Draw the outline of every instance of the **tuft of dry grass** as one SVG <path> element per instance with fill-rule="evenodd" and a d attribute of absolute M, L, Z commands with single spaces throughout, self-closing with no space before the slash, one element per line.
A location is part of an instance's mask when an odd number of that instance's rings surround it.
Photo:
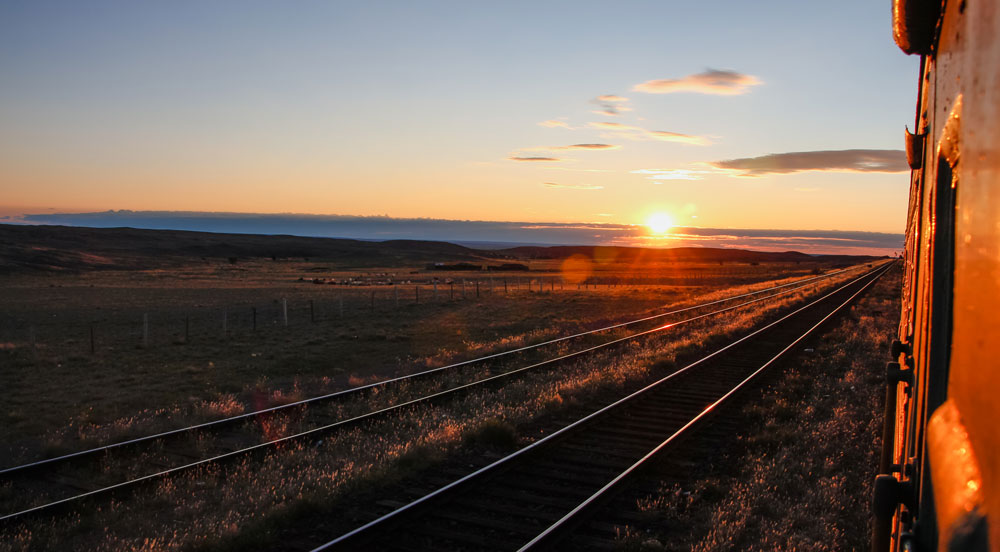
<path fill-rule="evenodd" d="M 509 450 L 517 447 L 518 441 L 516 428 L 511 424 L 501 420 L 491 418 L 483 421 L 469 431 L 466 432 L 464 438 L 465 442 L 503 450 Z"/>

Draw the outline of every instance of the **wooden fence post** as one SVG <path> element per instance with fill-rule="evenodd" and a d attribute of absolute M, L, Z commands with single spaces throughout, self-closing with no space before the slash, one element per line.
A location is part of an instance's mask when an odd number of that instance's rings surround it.
<path fill-rule="evenodd" d="M 310 299 L 309 301 L 310 315 L 310 321 L 311 323 L 315 323 L 315 315 L 314 304 L 314 300 Z"/>
<path fill-rule="evenodd" d="M 288 318 L 287 299 L 282 297 L 282 304 L 283 322 L 283 326 L 288 327 Z"/>
<path fill-rule="evenodd" d="M 143 333 L 142 340 L 144 348 L 148 347 L 148 313 L 143 313 Z"/>
<path fill-rule="evenodd" d="M 478 299 L 480 296 L 479 282 L 478 279 L 475 283 L 476 293 L 476 298 Z"/>
<path fill-rule="evenodd" d="M 95 354 L 95 339 L 94 326 L 95 325 L 91 324 L 89 330 L 90 328 L 90 350 L 91 354 Z"/>
<path fill-rule="evenodd" d="M 256 332 L 257 326 L 257 312 L 256 307 L 252 307 L 252 331 Z"/>

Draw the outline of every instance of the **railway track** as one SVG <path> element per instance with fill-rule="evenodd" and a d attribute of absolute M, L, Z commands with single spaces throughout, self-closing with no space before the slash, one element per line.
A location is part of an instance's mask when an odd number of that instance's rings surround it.
<path fill-rule="evenodd" d="M 301 439 L 383 417 L 418 404 L 436 401 L 488 385 L 494 385 L 525 372 L 549 366 L 624 342 L 655 334 L 667 329 L 741 308 L 800 290 L 847 271 L 845 270 L 654 315 L 453 364 L 414 374 L 242 415 L 152 435 L 0 470 L 0 483 L 10 484 L 25 501 L 0 517 L 0 521 L 8 521 L 66 506 L 94 496 L 123 491 L 150 481 L 209 464 L 223 462 L 293 440 Z M 345 416 L 342 411 L 326 412 L 316 406 L 335 404 L 347 398 L 360 396 L 369 391 L 391 385 L 405 384 L 504 357 L 516 358 L 517 354 L 536 350 L 552 345 L 646 322 L 660 322 L 669 317 L 731 302 L 748 299 L 737 304 L 693 316 L 565 354 L 510 369 L 470 382 L 439 389 L 404 402 Z M 302 429 L 295 433 L 277 438 L 262 438 L 262 427 L 279 416 L 291 417 Z M 208 432 L 215 435 L 206 449 L 178 445 L 185 437 Z M 95 465 L 124 465 L 117 472 L 92 478 L 91 474 L 102 472 Z"/>
<path fill-rule="evenodd" d="M 521 449 L 317 547 L 314 551 L 370 549 L 385 550 L 547 550 L 558 548 L 566 535 L 653 458 L 677 445 L 722 406 L 745 389 L 766 370 L 869 287 L 891 267 L 891 263 L 878 268 L 766 326 L 674 372 L 668 376 Z M 567 547 L 577 549 L 578 542 Z M 724 433 L 727 428 L 713 428 Z"/>

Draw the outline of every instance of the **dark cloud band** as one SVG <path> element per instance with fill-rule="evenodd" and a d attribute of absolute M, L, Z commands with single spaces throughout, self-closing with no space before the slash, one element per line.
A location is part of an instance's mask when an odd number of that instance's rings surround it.
<path fill-rule="evenodd" d="M 395 218 L 384 216 L 361 217 L 353 216 L 190 212 L 106 211 L 93 213 L 25 214 L 20 217 L 22 223 L 101 227 L 129 227 L 237 233 L 269 234 L 366 239 L 411 239 L 483 241 L 495 242 L 576 245 L 652 245 L 660 247 L 704 246 L 779 251 L 795 250 L 807 253 L 892 254 L 902 249 L 904 235 L 872 232 L 675 227 L 669 235 L 656 237 L 653 242 L 642 225 L 603 223 L 544 223 Z"/>
<path fill-rule="evenodd" d="M 552 157 L 547 157 L 531 156 L 527 157 L 521 156 L 512 156 L 507 159 L 514 161 L 529 162 L 556 162 L 561 161 L 561 159 Z"/>
<path fill-rule="evenodd" d="M 783 174 L 807 171 L 885 172 L 903 172 L 909 170 L 905 154 L 902 150 L 884 150 L 852 149 L 779 153 L 755 157 L 709 162 L 711 166 L 721 169 L 742 171 L 741 176 L 757 176 L 767 174 Z"/>

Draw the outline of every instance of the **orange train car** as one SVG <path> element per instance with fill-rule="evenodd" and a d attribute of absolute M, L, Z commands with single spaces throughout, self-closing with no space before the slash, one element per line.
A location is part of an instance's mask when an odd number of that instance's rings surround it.
<path fill-rule="evenodd" d="M 1000 350 L 1000 193 L 1000 2 L 993 0 L 893 0 L 893 37 L 904 53 L 921 56 L 917 107 L 913 131 L 905 134 L 907 157 L 912 170 L 907 223 L 903 302 L 899 332 L 887 370 L 886 419 L 880 475 L 874 485 L 872 550 L 903 550 L 1000 551 Z"/>

